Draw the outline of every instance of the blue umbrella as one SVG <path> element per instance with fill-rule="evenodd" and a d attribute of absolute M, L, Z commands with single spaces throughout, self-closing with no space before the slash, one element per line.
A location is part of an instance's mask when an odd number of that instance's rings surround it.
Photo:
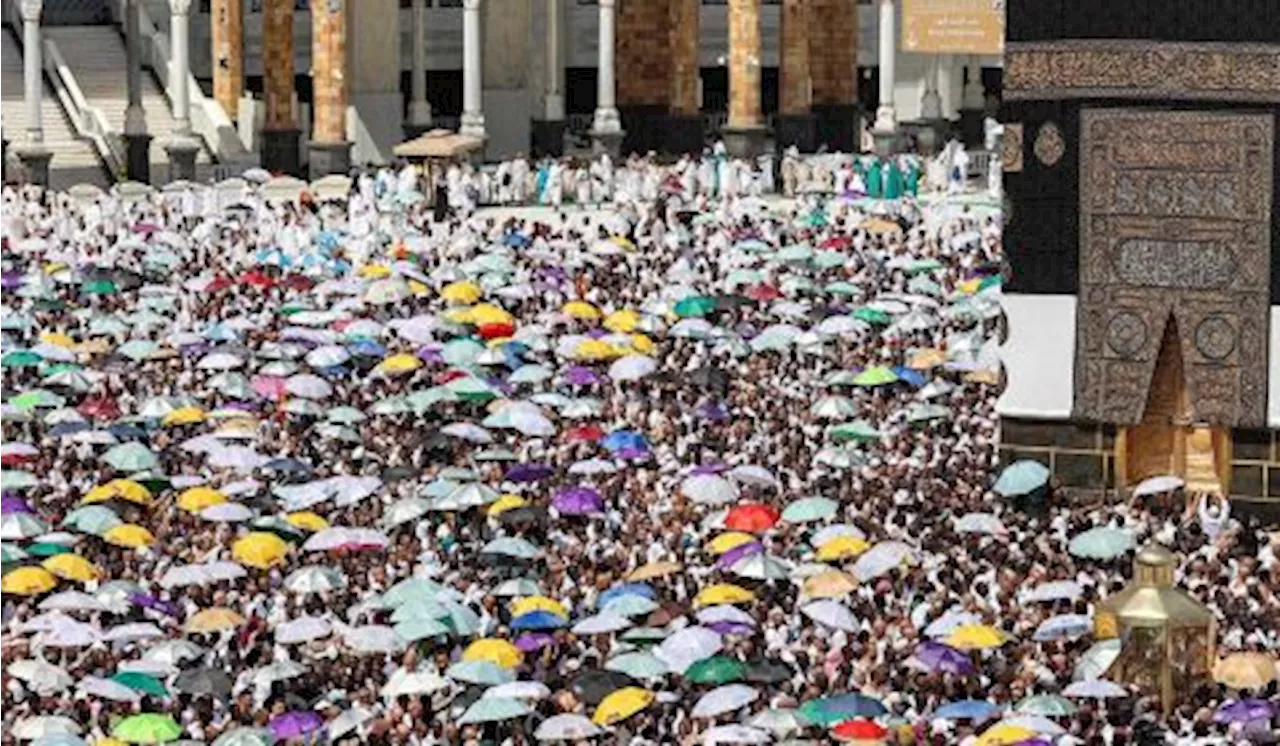
<path fill-rule="evenodd" d="M 384 346 L 369 340 L 359 340 L 348 345 L 350 352 L 355 356 L 378 358 L 386 357 L 388 351 Z"/>
<path fill-rule="evenodd" d="M 986 701 L 969 699 L 946 704 L 938 709 L 934 714 L 934 718 L 949 720 L 971 720 L 977 722 L 985 720 L 1000 712 L 1001 707 Z"/>
<path fill-rule="evenodd" d="M 649 450 L 649 444 L 643 434 L 628 430 L 619 430 L 611 433 L 600 441 L 600 445 L 611 452 L 632 448 L 640 450 Z"/>
<path fill-rule="evenodd" d="M 613 586 L 599 595 L 597 602 L 597 608 L 603 608 L 613 601 L 627 595 L 635 595 L 651 600 L 655 599 L 657 593 L 646 583 L 626 583 Z"/>
<path fill-rule="evenodd" d="M 526 236 L 519 233 L 513 232 L 507 234 L 504 238 L 504 245 L 515 248 L 521 248 L 529 245 L 530 239 Z"/>
<path fill-rule="evenodd" d="M 809 700 L 800 707 L 798 712 L 801 717 L 812 724 L 826 726 L 856 718 L 875 718 L 885 715 L 888 711 L 880 701 L 857 693 L 850 693 Z"/>
<path fill-rule="evenodd" d="M 929 381 L 921 372 L 902 366 L 895 366 L 891 370 L 898 376 L 899 380 L 908 384 L 915 388 L 923 387 Z"/>
<path fill-rule="evenodd" d="M 1049 468 L 1038 462 L 1029 460 L 1022 460 L 1012 464 L 1004 469 L 994 487 L 996 492 L 1006 497 L 1025 495 L 1043 487 L 1048 481 L 1050 474 Z"/>
<path fill-rule="evenodd" d="M 512 629 L 525 631 L 558 629 L 565 627 L 567 623 L 565 619 L 551 612 L 543 610 L 536 610 L 514 618 L 511 624 Z"/>

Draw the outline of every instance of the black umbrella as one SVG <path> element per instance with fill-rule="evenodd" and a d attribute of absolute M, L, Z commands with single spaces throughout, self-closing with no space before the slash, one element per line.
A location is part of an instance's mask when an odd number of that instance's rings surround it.
<path fill-rule="evenodd" d="M 788 680 L 793 676 L 791 670 L 784 664 L 778 661 L 762 660 L 756 660 L 747 662 L 746 673 L 746 681 L 753 683 L 775 684 Z"/>
<path fill-rule="evenodd" d="M 579 698 L 587 704 L 593 706 L 597 705 L 606 697 L 613 692 L 626 687 L 636 685 L 635 680 L 620 672 L 601 670 L 590 670 L 579 675 L 572 683 L 572 688 Z"/>
<path fill-rule="evenodd" d="M 224 698 L 230 695 L 234 683 L 230 676 L 221 670 L 210 668 L 203 668 L 186 671 L 179 675 L 173 684 L 173 688 L 180 692 L 195 695 L 207 695 L 220 698 Z"/>
<path fill-rule="evenodd" d="M 514 528 L 529 528 L 539 526 L 547 518 L 545 509 L 535 506 L 520 506 L 502 512 L 498 517 L 499 522 L 506 526 Z"/>
<path fill-rule="evenodd" d="M 704 389 L 725 392 L 729 386 L 729 376 L 725 371 L 709 366 L 705 366 L 696 370 L 685 379 L 694 386 Z"/>
<path fill-rule="evenodd" d="M 720 295 L 715 298 L 716 306 L 717 310 L 736 310 L 743 307 L 752 305 L 756 302 L 745 296 L 734 294 L 729 295 Z"/>

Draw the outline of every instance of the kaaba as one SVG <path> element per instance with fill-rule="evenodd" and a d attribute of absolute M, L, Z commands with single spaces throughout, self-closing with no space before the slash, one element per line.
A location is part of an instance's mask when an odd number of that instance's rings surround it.
<path fill-rule="evenodd" d="M 1064 486 L 1118 491 L 1157 474 L 1183 477 L 1189 492 L 1221 493 L 1246 509 L 1280 519 L 1280 207 L 1275 196 L 1280 183 L 1280 1 L 1253 0 L 1008 0 L 1002 109 L 1008 339 L 1003 349 L 1008 385 L 1001 398 L 1002 452 L 1007 459 L 1032 458 L 1047 463 Z"/>

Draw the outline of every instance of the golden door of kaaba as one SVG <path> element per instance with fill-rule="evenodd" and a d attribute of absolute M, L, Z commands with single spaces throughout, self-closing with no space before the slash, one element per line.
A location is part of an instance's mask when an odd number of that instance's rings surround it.
<path fill-rule="evenodd" d="M 1178 473 L 1196 490 L 1226 492 L 1229 428 L 1261 425 L 1265 417 L 1274 145 L 1273 119 L 1269 116 L 1245 113 L 1085 107 L 1081 110 L 1080 185 L 1080 286 L 1077 322 L 1075 416 L 1120 425 L 1116 454 L 1121 484 L 1158 473 Z"/>

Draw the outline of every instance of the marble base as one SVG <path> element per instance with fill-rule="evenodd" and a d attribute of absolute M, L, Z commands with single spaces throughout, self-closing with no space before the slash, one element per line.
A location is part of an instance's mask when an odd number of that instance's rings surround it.
<path fill-rule="evenodd" d="M 146 184 L 150 184 L 150 144 L 153 138 L 150 134 L 125 134 L 124 138 L 126 149 L 126 171 L 128 179 Z"/>
<path fill-rule="evenodd" d="M 774 125 L 776 149 L 781 152 L 790 147 L 795 147 L 801 153 L 813 153 L 817 148 L 816 130 L 817 118 L 811 115 L 777 115 Z"/>
<path fill-rule="evenodd" d="M 753 159 L 764 153 L 766 135 L 765 127 L 726 128 L 721 133 L 728 153 L 731 157 Z"/>
<path fill-rule="evenodd" d="M 621 153 L 621 148 L 625 135 L 622 130 L 601 132 L 592 130 L 589 134 L 592 142 L 592 151 L 594 155 L 608 154 L 614 163 L 617 164 Z"/>
<path fill-rule="evenodd" d="M 565 120 L 533 120 L 531 134 L 531 150 L 535 156 L 542 156 L 561 157 L 564 153 L 564 141 L 567 125 Z"/>
<path fill-rule="evenodd" d="M 661 149 L 670 154 L 679 155 L 702 152 L 706 144 L 703 127 L 703 118 L 699 115 L 687 116 L 689 115 L 672 114 L 665 119 L 663 125 L 664 137 Z"/>
<path fill-rule="evenodd" d="M 874 150 L 876 155 L 880 157 L 888 157 L 895 154 L 900 151 L 900 143 L 901 139 L 899 130 L 895 129 L 893 130 L 873 130 L 872 134 L 874 141 Z"/>
<path fill-rule="evenodd" d="M 917 122 L 915 129 L 915 136 L 920 153 L 924 155 L 934 155 L 939 152 L 943 144 L 947 141 L 951 128 L 951 123 L 944 119 L 933 119 Z"/>
<path fill-rule="evenodd" d="M 301 175 L 300 153 L 299 149 L 300 129 L 264 129 L 262 133 L 261 148 L 261 164 L 264 169 L 274 174 L 283 174 L 297 177 Z"/>
<path fill-rule="evenodd" d="M 47 187 L 49 183 L 49 165 L 53 154 L 41 145 L 25 145 L 14 146 L 14 152 L 26 173 L 26 183 Z"/>
<path fill-rule="evenodd" d="M 196 177 L 196 160 L 201 146 L 196 140 L 186 137 L 176 137 L 164 145 L 169 158 L 169 181 L 194 181 Z"/>
<path fill-rule="evenodd" d="M 318 142 L 313 140 L 308 142 L 309 158 L 309 180 L 314 181 L 327 176 L 336 174 L 347 175 L 351 169 L 353 143 L 346 141 L 334 143 L 330 142 Z"/>

